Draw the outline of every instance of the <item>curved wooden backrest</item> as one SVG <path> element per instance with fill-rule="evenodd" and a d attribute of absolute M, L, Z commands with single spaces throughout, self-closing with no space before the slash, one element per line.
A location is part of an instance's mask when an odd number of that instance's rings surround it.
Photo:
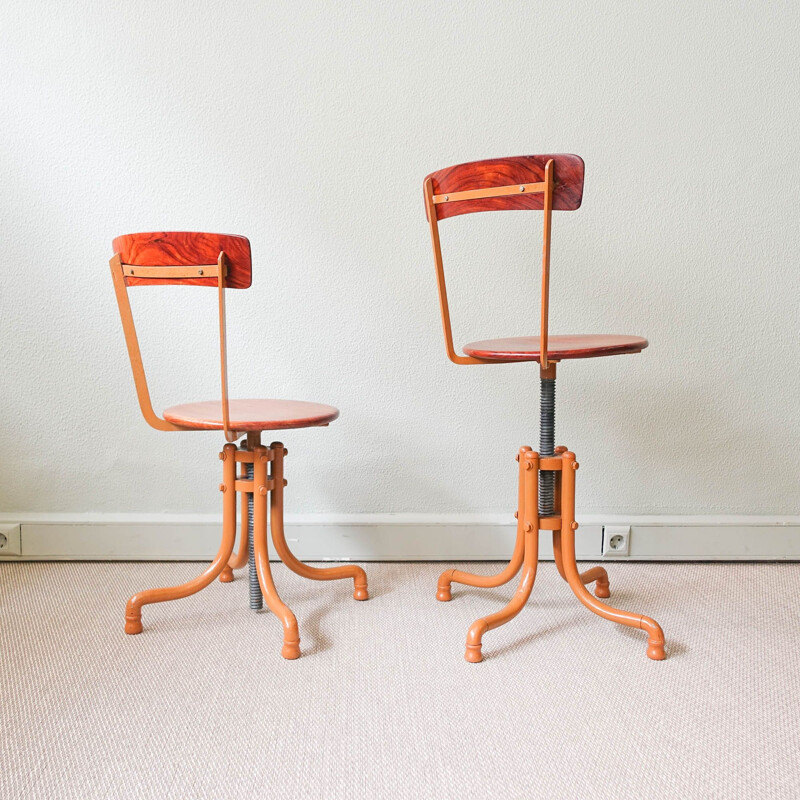
<path fill-rule="evenodd" d="M 434 197 L 443 199 L 447 195 L 449 201 L 435 202 L 436 216 L 439 220 L 467 213 L 501 210 L 543 210 L 544 196 L 541 191 L 520 191 L 521 186 L 541 183 L 545 178 L 545 165 L 553 160 L 554 182 L 552 196 L 552 210 L 575 210 L 581 206 L 584 177 L 584 162 L 579 156 L 570 154 L 552 154 L 548 155 L 533 155 L 483 160 L 456 165 L 431 173 L 425 180 L 431 179 Z M 480 190 L 493 189 L 499 187 L 508 187 L 508 193 L 500 196 L 486 197 L 469 197 L 454 201 L 451 196 L 460 193 L 479 194 Z"/>
<path fill-rule="evenodd" d="M 249 240 L 244 236 L 195 232 L 147 232 L 123 235 L 114 239 L 112 245 L 115 254 L 119 254 L 124 267 L 197 267 L 198 273 L 186 277 L 187 270 L 164 270 L 164 275 L 153 276 L 151 270 L 146 277 L 136 276 L 136 269 L 124 269 L 124 278 L 126 286 L 180 284 L 198 285 L 218 287 L 218 278 L 214 272 L 220 253 L 224 251 L 226 258 L 225 288 L 245 289 L 250 287 L 252 278 L 251 250 Z M 209 267 L 204 277 L 199 271 L 204 267 Z"/>

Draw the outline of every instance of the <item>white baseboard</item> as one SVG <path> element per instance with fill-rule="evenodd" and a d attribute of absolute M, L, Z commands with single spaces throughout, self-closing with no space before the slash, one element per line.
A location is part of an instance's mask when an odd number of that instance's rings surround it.
<path fill-rule="evenodd" d="M 371 561 L 428 561 L 506 560 L 514 546 L 515 522 L 510 515 L 363 514 L 347 515 L 286 515 L 286 534 L 292 548 L 302 560 Z M 2 514 L 0 525 L 19 525 L 19 537 L 11 536 L 6 552 L 0 551 L 0 560 L 209 560 L 219 545 L 221 520 L 217 515 L 155 514 Z M 601 545 L 603 524 L 631 525 L 630 555 L 612 560 L 696 561 L 721 561 L 800 560 L 800 516 L 632 516 L 578 517 L 576 552 L 581 560 L 602 560 Z M 549 533 L 540 533 L 542 559 L 553 559 Z"/>

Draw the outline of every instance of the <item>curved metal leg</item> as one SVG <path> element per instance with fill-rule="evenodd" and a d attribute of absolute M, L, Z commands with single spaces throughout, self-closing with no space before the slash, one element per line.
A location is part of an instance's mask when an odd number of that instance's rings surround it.
<path fill-rule="evenodd" d="M 596 581 L 595 595 L 600 598 L 610 598 L 610 586 L 608 576 L 605 568 L 599 566 L 590 569 L 580 574 L 581 581 L 585 585 Z M 561 547 L 561 535 L 560 530 L 553 530 L 553 544 L 554 560 L 560 575 L 566 582 L 567 579 L 564 571 Z M 561 509 L 561 475 L 559 471 L 556 475 L 555 484 L 555 508 Z M 555 455 L 560 456 L 567 452 L 567 447 L 559 446 L 554 449 Z"/>
<path fill-rule="evenodd" d="M 267 544 L 267 468 L 266 447 L 259 445 L 254 450 L 254 524 L 253 539 L 256 570 L 261 590 L 267 605 L 282 623 L 284 631 L 283 644 L 281 653 L 284 658 L 291 660 L 300 657 L 300 640 L 298 626 L 295 615 L 280 598 L 273 581 L 269 564 Z"/>
<path fill-rule="evenodd" d="M 525 547 L 525 537 L 522 518 L 524 457 L 526 453 L 531 451 L 531 447 L 521 447 L 516 459 L 519 463 L 517 530 L 514 550 L 509 563 L 501 572 L 494 575 L 484 576 L 453 569 L 445 570 L 438 579 L 436 599 L 443 602 L 452 600 L 451 586 L 452 582 L 482 588 L 494 588 L 506 584 L 517 575 L 523 563 Z"/>
<path fill-rule="evenodd" d="M 562 516 L 561 544 L 565 577 L 571 588 L 582 604 L 600 616 L 623 625 L 647 631 L 649 638 L 647 656 L 654 660 L 663 660 L 665 656 L 663 631 L 655 620 L 648 617 L 616 609 L 598 600 L 586 589 L 575 560 L 575 531 L 578 526 L 574 519 L 575 473 L 578 467 L 574 453 L 566 452 L 562 454 L 563 464 L 561 472 Z"/>
<path fill-rule="evenodd" d="M 222 571 L 219 577 L 220 582 L 226 583 L 234 581 L 234 570 L 242 568 L 248 561 L 249 541 L 252 518 L 250 511 L 252 507 L 252 496 L 248 493 L 242 491 L 240 501 L 240 521 L 239 548 L 237 552 L 233 552 L 228 562 Z M 247 479 L 247 471 L 244 466 L 240 475 L 240 479 Z"/>
<path fill-rule="evenodd" d="M 128 601 L 126 608 L 125 623 L 125 633 L 132 635 L 142 633 L 141 610 L 144 605 L 183 598 L 196 593 L 214 581 L 226 565 L 233 549 L 236 531 L 236 502 L 235 479 L 236 469 L 234 455 L 236 447 L 232 444 L 226 444 L 221 455 L 223 460 L 223 482 L 221 486 L 223 493 L 223 536 L 219 551 L 210 566 L 199 576 L 191 581 L 178 586 L 146 590 L 133 595 Z"/>
<path fill-rule="evenodd" d="M 233 553 L 227 565 L 222 570 L 219 580 L 226 583 L 234 581 L 234 571 L 243 567 L 250 559 L 252 548 L 250 541 L 253 525 L 253 501 L 251 493 L 242 492 L 240 504 L 240 528 L 239 547 L 238 551 Z M 251 452 L 253 448 L 261 443 L 261 432 L 252 432 L 247 434 L 246 441 L 240 444 L 240 450 Z M 239 478 L 245 480 L 252 480 L 252 463 L 246 462 L 242 464 L 241 472 Z M 251 563 L 250 574 L 250 582 L 256 581 L 254 567 Z M 262 608 L 259 604 L 256 608 Z"/>
<path fill-rule="evenodd" d="M 521 471 L 524 475 L 524 502 L 520 504 L 519 516 L 524 535 L 524 551 L 522 576 L 516 593 L 506 607 L 500 611 L 475 621 L 470 627 L 467 637 L 465 657 L 468 662 L 477 663 L 482 661 L 482 638 L 485 633 L 504 624 L 514 618 L 523 608 L 530 596 L 535 580 L 538 563 L 538 528 L 539 520 L 537 507 L 538 466 L 539 458 L 538 453 L 528 452 L 520 460 Z"/>
<path fill-rule="evenodd" d="M 599 598 L 610 598 L 610 584 L 606 569 L 600 565 L 589 569 L 579 574 L 579 578 L 584 585 L 596 582 L 595 591 L 595 595 Z M 564 580 L 568 580 L 564 570 L 561 546 L 561 531 L 553 531 L 553 545 L 554 559 L 559 573 Z"/>
<path fill-rule="evenodd" d="M 270 500 L 270 521 L 273 542 L 280 558 L 289 569 L 303 577 L 315 580 L 334 580 L 352 578 L 354 582 L 354 600 L 365 600 L 369 598 L 366 573 L 361 567 L 353 564 L 326 568 L 320 568 L 309 566 L 298 560 L 289 548 L 285 538 L 283 514 L 284 458 L 288 453 L 281 442 L 274 442 L 270 445 L 273 455 L 271 476 L 274 483 Z"/>

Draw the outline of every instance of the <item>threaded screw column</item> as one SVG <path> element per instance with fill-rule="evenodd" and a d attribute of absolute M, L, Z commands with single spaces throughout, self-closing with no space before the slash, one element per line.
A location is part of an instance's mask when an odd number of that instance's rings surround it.
<path fill-rule="evenodd" d="M 261 610 L 263 606 L 263 598 L 257 575 L 254 552 L 254 521 L 253 494 L 248 491 L 247 496 L 248 540 L 248 574 L 249 596 L 249 607 L 253 610 Z M 252 463 L 246 463 L 245 466 L 247 480 L 252 481 L 254 472 Z"/>
<path fill-rule="evenodd" d="M 540 378 L 540 428 L 539 453 L 542 458 L 555 456 L 555 378 Z M 544 470 L 539 473 L 539 516 L 550 516 L 554 514 L 555 473 L 549 470 Z"/>

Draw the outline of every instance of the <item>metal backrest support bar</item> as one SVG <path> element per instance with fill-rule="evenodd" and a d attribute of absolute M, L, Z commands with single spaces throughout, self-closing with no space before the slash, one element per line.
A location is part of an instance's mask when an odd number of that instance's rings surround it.
<path fill-rule="evenodd" d="M 141 266 L 124 264 L 118 252 L 110 261 L 110 267 L 140 408 L 145 419 L 151 426 L 159 430 L 170 431 L 189 430 L 165 420 L 157 415 L 153 409 L 125 279 L 129 276 L 152 279 L 162 277 L 168 280 L 178 278 L 217 277 L 218 294 L 222 412 L 224 432 L 227 441 L 236 441 L 237 433 L 231 430 L 228 397 L 225 298 L 226 277 L 228 260 L 225 253 L 220 251 L 217 263 L 212 265 L 182 266 Z"/>
<path fill-rule="evenodd" d="M 540 328 L 540 365 L 542 372 L 547 371 L 551 364 L 548 357 L 550 246 L 553 203 L 553 192 L 555 184 L 555 161 L 551 158 L 544 164 L 544 181 L 524 184 L 509 184 L 435 195 L 433 185 L 433 179 L 430 175 L 424 182 L 424 195 L 434 257 L 441 314 L 446 350 L 449 359 L 459 365 L 500 363 L 457 354 L 454 346 L 438 225 L 437 205 L 474 200 L 508 196 L 514 194 L 542 194 L 543 228 Z"/>
<path fill-rule="evenodd" d="M 548 357 L 549 309 L 550 248 L 553 196 L 554 172 L 554 160 L 549 160 L 545 167 L 543 222 L 543 242 L 541 288 L 540 335 L 540 368 L 542 372 L 547 371 L 549 366 Z"/>
<path fill-rule="evenodd" d="M 236 432 L 230 430 L 230 418 L 228 392 L 227 359 L 226 315 L 225 300 L 225 280 L 227 272 L 227 258 L 224 252 L 220 252 L 218 259 L 218 298 L 219 320 L 220 361 L 221 377 L 221 399 L 224 434 L 227 442 L 233 442 L 238 438 Z"/>
<path fill-rule="evenodd" d="M 219 268 L 218 264 L 191 266 L 141 266 L 122 263 L 124 277 L 132 277 L 158 279 L 164 280 L 185 278 L 218 277 L 219 273 Z"/>
<path fill-rule="evenodd" d="M 499 197 L 527 192 L 529 193 L 543 192 L 545 188 L 545 182 L 538 183 L 516 184 L 481 189 L 469 190 L 437 195 L 433 195 L 433 203 L 438 205 L 443 203 L 486 198 Z"/>

